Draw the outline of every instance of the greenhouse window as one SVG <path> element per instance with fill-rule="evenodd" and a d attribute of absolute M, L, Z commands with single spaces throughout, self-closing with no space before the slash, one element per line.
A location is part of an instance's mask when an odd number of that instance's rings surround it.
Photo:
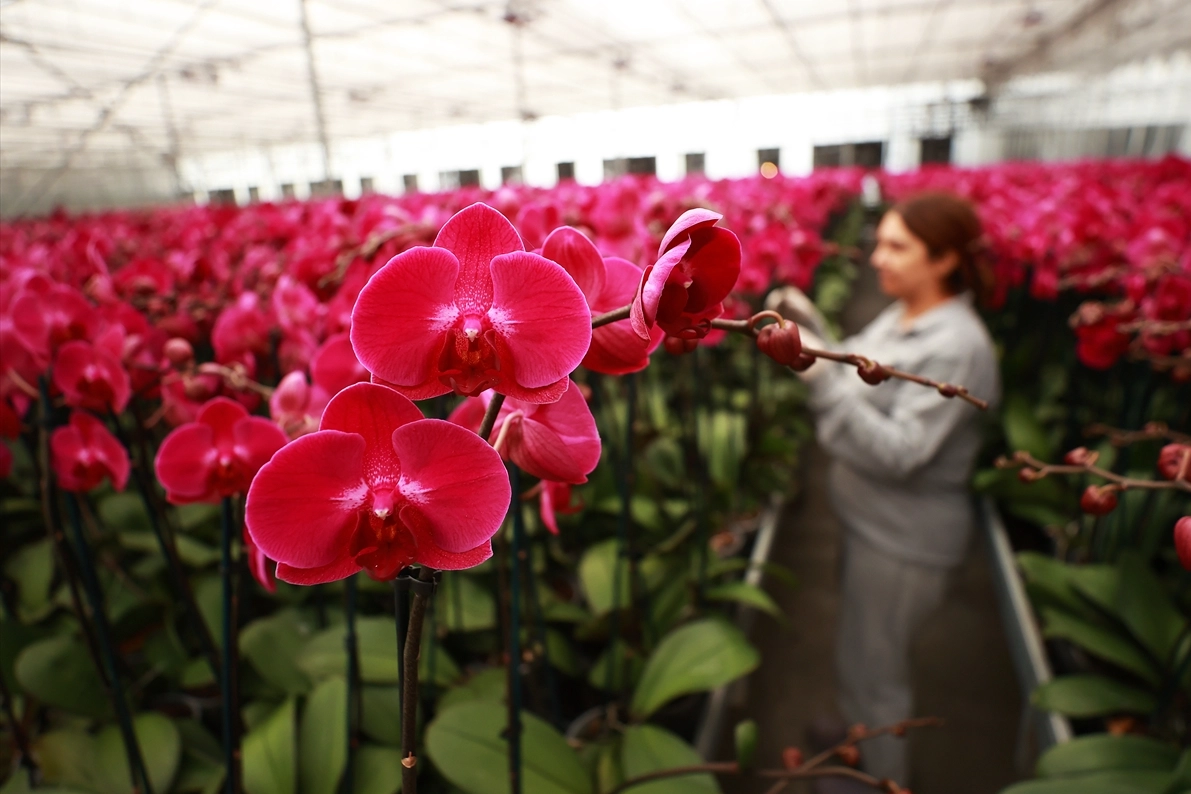
<path fill-rule="evenodd" d="M 416 174 L 406 174 L 402 176 L 402 181 L 404 192 L 418 192 L 418 178 Z"/>
<path fill-rule="evenodd" d="M 523 180 L 522 166 L 505 166 L 501 168 L 501 181 L 502 185 L 513 184 L 521 184 Z"/>
<path fill-rule="evenodd" d="M 291 183 L 285 183 L 280 185 L 282 197 L 287 199 L 291 199 L 295 197 L 295 186 Z"/>
<path fill-rule="evenodd" d="M 360 190 L 361 194 L 368 194 L 374 192 L 374 179 L 371 177 L 360 177 Z"/>
<path fill-rule="evenodd" d="M 685 154 L 685 174 L 690 175 L 703 174 L 705 171 L 705 153 L 700 152 L 698 153 L 689 153 Z"/>
<path fill-rule="evenodd" d="M 626 169 L 627 173 L 633 174 L 656 175 L 656 157 L 650 156 L 648 157 L 637 157 L 627 158 L 626 163 Z"/>
<path fill-rule="evenodd" d="M 323 180 L 310 183 L 310 195 L 313 197 L 322 197 L 341 196 L 343 192 L 343 183 L 339 178 L 334 180 Z"/>
<path fill-rule="evenodd" d="M 258 203 L 260 199 L 259 192 L 259 188 L 256 186 L 250 186 L 248 189 L 248 198 L 250 203 Z"/>
<path fill-rule="evenodd" d="M 933 163 L 940 164 L 949 164 L 952 159 L 952 136 L 941 137 L 925 138 L 920 139 L 920 163 L 925 164 Z"/>
<path fill-rule="evenodd" d="M 884 143 L 879 141 L 830 145 L 818 145 L 813 148 L 813 168 L 858 166 L 868 168 L 878 168 L 883 164 Z"/>
<path fill-rule="evenodd" d="M 625 174 L 627 170 L 627 164 L 624 158 L 603 159 L 603 174 L 605 180 L 613 179 Z"/>
<path fill-rule="evenodd" d="M 763 169 L 766 163 L 770 163 L 775 167 L 780 167 L 780 148 L 757 149 L 757 156 L 758 168 Z"/>
<path fill-rule="evenodd" d="M 236 205 L 235 193 L 233 189 L 218 189 L 209 191 L 208 196 L 208 203 L 215 205 Z"/>

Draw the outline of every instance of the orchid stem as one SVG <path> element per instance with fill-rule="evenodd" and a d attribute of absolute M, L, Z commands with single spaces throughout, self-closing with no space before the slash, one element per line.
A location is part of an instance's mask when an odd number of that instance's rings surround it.
<path fill-rule="evenodd" d="M 486 411 L 477 434 L 486 442 L 488 441 L 500 410 L 505 399 L 505 395 L 497 393 L 493 395 Z"/>
<path fill-rule="evenodd" d="M 345 648 L 347 656 L 347 715 L 346 760 L 344 771 L 343 794 L 354 794 L 354 764 L 358 740 L 357 731 L 361 713 L 359 674 L 358 642 L 356 628 L 356 618 L 358 587 L 356 576 L 351 576 L 345 580 L 345 613 L 346 621 Z"/>
<path fill-rule="evenodd" d="M 15 743 L 19 757 L 19 765 L 30 772 L 36 769 L 36 765 L 31 754 L 29 741 L 23 723 L 19 721 L 14 706 L 13 698 L 4 676 L 0 673 L 0 697 L 3 701 L 4 712 L 11 726 Z"/>
<path fill-rule="evenodd" d="M 431 597 L 434 575 L 431 569 L 422 566 L 415 583 L 414 594 L 408 616 L 408 624 L 401 654 L 403 658 L 401 707 L 402 711 L 401 735 L 402 749 L 402 791 L 406 794 L 417 794 L 417 756 L 416 752 L 418 696 L 418 665 L 422 632 L 427 605 Z"/>
<path fill-rule="evenodd" d="M 152 794 L 152 786 L 146 771 L 134 729 L 133 722 L 117 667 L 111 631 L 104 608 L 102 590 L 99 583 L 90 549 L 82 529 L 79 509 L 76 494 L 67 492 L 66 499 L 76 555 L 79 562 L 84 586 L 98 642 L 128 761 L 130 778 L 134 793 Z"/>
<path fill-rule="evenodd" d="M 520 669 L 521 663 L 521 578 L 518 573 L 521 560 L 524 529 L 520 498 L 520 468 L 510 463 L 509 468 L 513 497 L 510 507 L 512 514 L 512 532 L 508 563 L 509 571 L 509 655 L 507 675 L 508 687 L 508 748 L 511 794 L 521 794 L 521 714 L 523 695 Z"/>
<path fill-rule="evenodd" d="M 223 497 L 221 508 L 221 554 L 220 571 L 222 582 L 222 629 L 223 653 L 222 674 L 220 678 L 223 707 L 222 723 L 226 772 L 225 789 L 228 794 L 238 794 L 240 789 L 238 725 L 238 636 L 236 623 L 238 608 L 238 597 L 232 551 L 232 545 L 236 522 L 232 497 Z"/>
<path fill-rule="evenodd" d="M 593 316 L 592 321 L 592 328 L 593 330 L 601 326 L 626 319 L 630 318 L 631 304 L 618 309 L 601 314 Z"/>

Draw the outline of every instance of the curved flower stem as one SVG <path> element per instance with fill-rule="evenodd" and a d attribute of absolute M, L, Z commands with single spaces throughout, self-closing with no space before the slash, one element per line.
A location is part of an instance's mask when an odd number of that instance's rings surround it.
<path fill-rule="evenodd" d="M 66 499 L 75 549 L 98 643 L 128 761 L 130 778 L 134 793 L 152 794 L 152 788 L 135 733 L 133 722 L 117 666 L 111 631 L 104 608 L 102 590 L 97 577 L 89 546 L 83 532 L 78 502 L 75 493 L 66 493 Z"/>
<path fill-rule="evenodd" d="M 969 393 L 965 387 L 941 382 L 886 366 L 865 357 L 849 353 L 840 353 L 803 346 L 802 351 L 807 355 L 857 367 L 868 365 L 877 365 L 889 376 L 937 389 L 945 397 L 958 397 L 982 410 L 987 410 L 988 402 Z M 759 332 L 755 321 L 759 318 L 755 316 L 745 320 L 714 319 L 710 322 L 713 328 L 739 333 L 756 338 Z"/>
<path fill-rule="evenodd" d="M 220 570 L 222 582 L 222 628 L 223 654 L 221 683 L 224 760 L 226 769 L 225 790 L 228 794 L 237 794 L 240 790 L 240 753 L 238 731 L 238 635 L 236 623 L 238 611 L 238 597 L 232 552 L 232 546 L 236 522 L 232 497 L 223 497 L 221 508 L 221 547 Z"/>
<path fill-rule="evenodd" d="M 346 760 L 342 790 L 347 794 L 354 794 L 354 764 L 358 740 L 357 729 L 361 712 L 361 696 L 356 619 L 358 585 L 355 575 L 345 579 L 345 615 L 346 621 L 345 648 L 347 656 L 347 715 Z"/>
<path fill-rule="evenodd" d="M 995 467 L 1002 469 L 1026 469 L 1034 471 L 1036 480 L 1051 474 L 1089 474 L 1112 483 L 1119 490 L 1178 490 L 1191 494 L 1191 482 L 1181 479 L 1156 481 L 1132 478 L 1095 466 L 1093 462 L 1080 465 L 1066 464 L 1049 464 L 1035 458 L 1027 452 L 1018 450 L 1010 457 L 1000 457 L 995 462 Z M 1190 455 L 1184 465 L 1191 465 Z"/>
<path fill-rule="evenodd" d="M 508 660 L 507 674 L 508 696 L 508 722 L 507 731 L 510 787 L 510 794 L 521 794 L 521 719 L 522 699 L 520 626 L 521 612 L 521 578 L 518 573 L 521 560 L 524 529 L 521 500 L 515 498 L 511 501 L 512 521 L 511 543 L 508 557 L 509 581 Z M 520 468 L 514 464 L 508 464 L 513 495 L 520 493 Z"/>
<path fill-rule="evenodd" d="M 489 404 L 477 433 L 483 440 L 488 441 L 500 410 L 505 399 L 505 395 L 497 393 L 493 395 Z"/>
<path fill-rule="evenodd" d="M 630 304 L 615 310 L 594 316 L 592 317 L 592 327 L 593 329 L 615 322 L 630 318 L 631 304 Z"/>
<path fill-rule="evenodd" d="M 400 590 L 403 578 L 405 586 L 411 586 L 414 592 L 402 652 L 401 740 L 402 744 L 402 791 L 406 794 L 416 794 L 417 786 L 416 754 L 418 695 L 418 665 L 423 624 L 427 605 L 435 586 L 435 573 L 430 569 L 422 566 L 416 579 L 402 577 L 395 581 L 395 586 Z"/>

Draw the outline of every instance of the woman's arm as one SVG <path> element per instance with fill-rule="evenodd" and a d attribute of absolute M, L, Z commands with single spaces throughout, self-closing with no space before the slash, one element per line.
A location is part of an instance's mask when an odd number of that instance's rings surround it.
<path fill-rule="evenodd" d="M 852 368 L 835 365 L 808 383 L 811 393 L 810 405 L 817 415 L 817 439 L 825 450 L 854 469 L 885 479 L 904 479 L 929 462 L 958 424 L 971 418 L 970 412 L 978 409 L 961 400 L 944 398 L 935 390 L 907 383 L 870 386 L 859 380 Z M 994 389 L 981 374 L 977 365 L 978 356 L 950 354 L 931 358 L 915 370 L 917 374 L 942 382 L 957 383 L 982 391 Z M 897 399 L 887 414 L 866 400 L 863 390 L 871 388 L 898 388 Z"/>

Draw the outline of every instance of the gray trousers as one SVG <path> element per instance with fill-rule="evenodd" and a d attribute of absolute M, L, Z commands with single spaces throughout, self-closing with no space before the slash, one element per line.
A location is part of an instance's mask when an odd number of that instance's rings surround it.
<path fill-rule="evenodd" d="M 924 620 L 943 602 L 949 569 L 897 559 L 849 531 L 845 533 L 843 565 L 841 615 L 837 640 L 836 659 L 840 710 L 849 724 L 862 723 L 872 729 L 915 716 L 909 665 L 911 641 Z M 904 785 L 908 784 L 908 750 L 906 739 L 884 736 L 861 743 L 861 767 L 878 778 L 889 778 Z"/>

